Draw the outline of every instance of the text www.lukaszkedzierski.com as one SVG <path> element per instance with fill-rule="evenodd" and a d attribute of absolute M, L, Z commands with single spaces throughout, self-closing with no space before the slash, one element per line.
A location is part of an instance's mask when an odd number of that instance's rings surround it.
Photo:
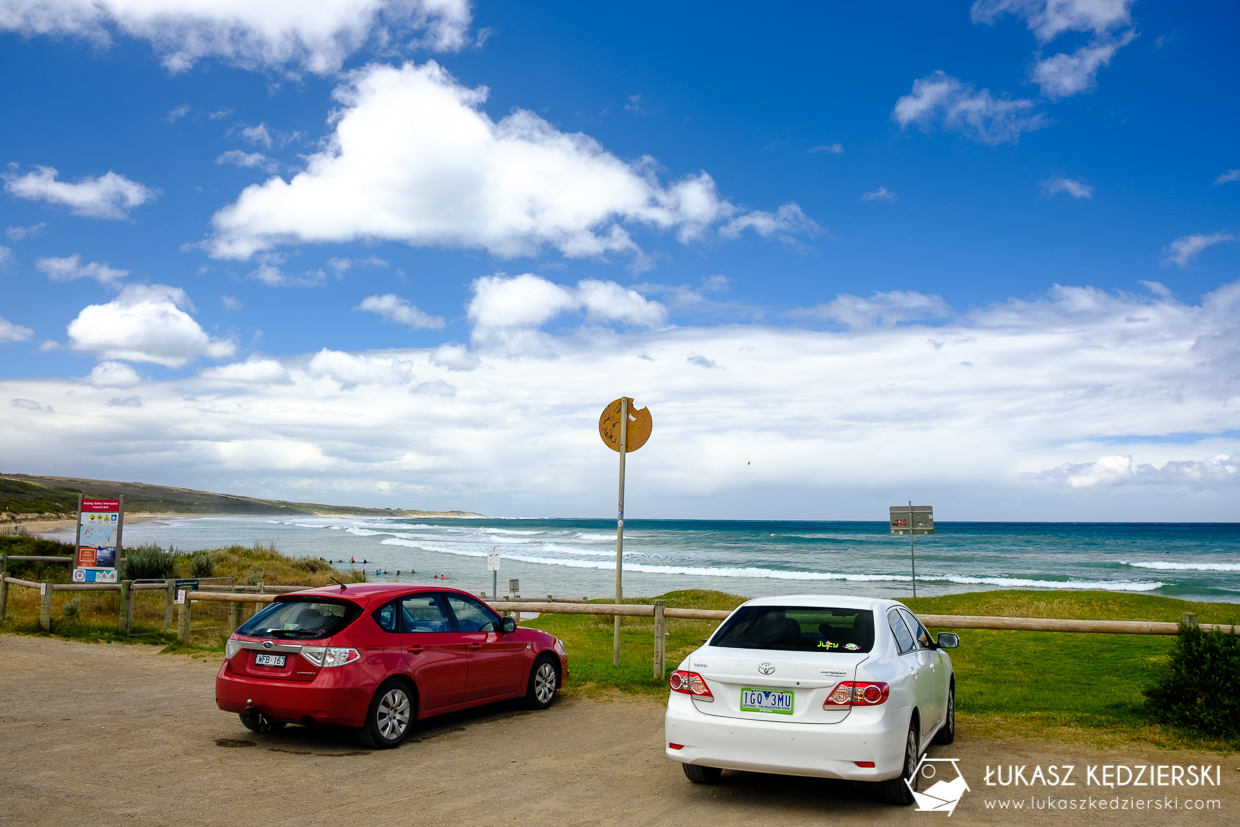
<path fill-rule="evenodd" d="M 1184 799 L 1168 797 L 1156 798 L 1093 798 L 1064 798 L 1031 796 L 1027 798 L 1007 799 L 988 799 L 983 802 L 986 810 L 1041 810 L 1064 811 L 1103 810 L 1173 811 L 1178 810 L 1221 810 L 1221 802 L 1217 799 Z"/>

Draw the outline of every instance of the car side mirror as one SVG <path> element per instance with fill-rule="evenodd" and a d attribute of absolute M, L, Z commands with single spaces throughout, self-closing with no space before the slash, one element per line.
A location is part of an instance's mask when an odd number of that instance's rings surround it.
<path fill-rule="evenodd" d="M 515 619 L 506 616 L 501 619 L 501 633 L 510 633 L 515 632 L 517 627 Z"/>
<path fill-rule="evenodd" d="M 959 636 L 953 633 L 944 632 L 939 634 L 937 638 L 937 644 L 938 648 L 947 649 L 958 648 L 960 641 Z"/>

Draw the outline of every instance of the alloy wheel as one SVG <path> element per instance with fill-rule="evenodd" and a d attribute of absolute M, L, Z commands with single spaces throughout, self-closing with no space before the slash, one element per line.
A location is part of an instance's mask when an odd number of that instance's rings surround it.
<path fill-rule="evenodd" d="M 536 669 L 534 688 L 535 695 L 539 703 L 544 704 L 548 703 L 555 693 L 556 687 L 556 672 L 551 663 L 544 661 Z"/>
<path fill-rule="evenodd" d="M 403 689 L 393 688 L 384 695 L 376 710 L 376 723 L 378 731 L 385 740 L 392 741 L 399 739 L 404 733 L 410 722 L 410 703 L 408 695 Z"/>

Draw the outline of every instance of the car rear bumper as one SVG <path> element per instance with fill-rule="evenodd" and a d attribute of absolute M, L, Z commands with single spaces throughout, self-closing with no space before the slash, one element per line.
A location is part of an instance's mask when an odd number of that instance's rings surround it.
<path fill-rule="evenodd" d="M 334 724 L 355 728 L 363 725 L 376 683 L 360 669 L 345 667 L 321 670 L 313 681 L 266 680 L 232 673 L 225 661 L 216 677 L 216 703 L 221 710 L 242 713 L 252 708 L 274 720 Z"/>
<path fill-rule="evenodd" d="M 867 709 L 865 715 L 854 714 L 837 724 L 798 724 L 707 715 L 698 711 L 688 696 L 673 691 L 670 695 L 665 721 L 665 754 L 673 760 L 682 763 L 758 772 L 869 781 L 885 780 L 899 776 L 903 768 L 904 748 L 911 712 L 909 707 L 884 709 L 876 715 L 877 709 Z M 859 767 L 855 762 L 873 762 L 875 767 Z M 680 749 L 673 749 L 670 744 L 682 745 Z"/>

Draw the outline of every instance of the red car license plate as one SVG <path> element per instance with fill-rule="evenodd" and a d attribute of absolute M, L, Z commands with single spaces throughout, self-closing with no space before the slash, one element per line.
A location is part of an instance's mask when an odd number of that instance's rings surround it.
<path fill-rule="evenodd" d="M 280 667 L 284 667 L 286 663 L 286 656 L 271 654 L 261 653 L 255 655 L 254 663 L 258 666 Z"/>

